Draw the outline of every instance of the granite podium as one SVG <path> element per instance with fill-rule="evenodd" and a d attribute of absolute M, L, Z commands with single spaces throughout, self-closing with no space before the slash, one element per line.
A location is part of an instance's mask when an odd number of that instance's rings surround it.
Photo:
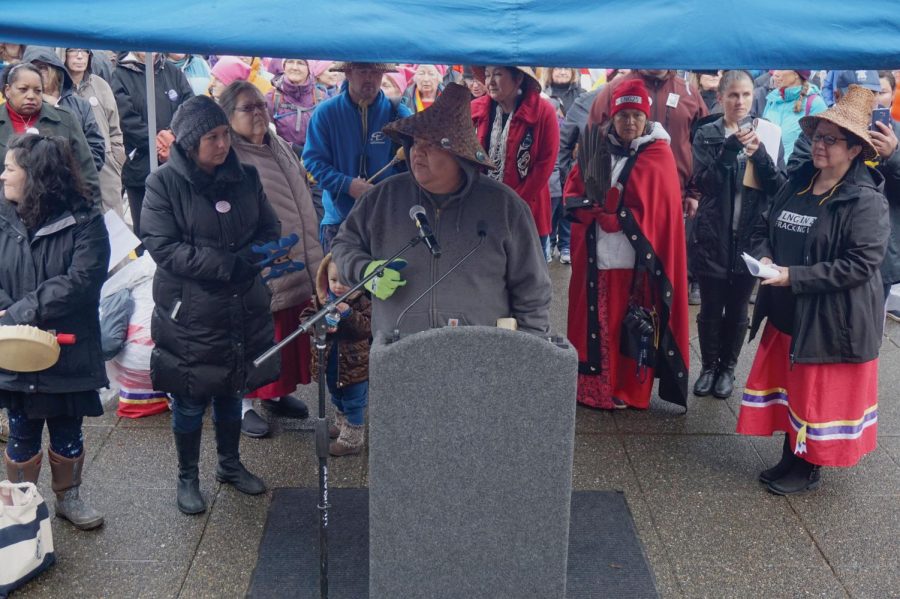
<path fill-rule="evenodd" d="M 565 597 L 570 516 L 577 368 L 577 355 L 572 346 L 525 333 L 490 327 L 449 327 L 417 333 L 390 344 L 377 338 L 370 355 L 369 452 L 369 597 L 374 598 L 466 597 L 483 598 Z"/>

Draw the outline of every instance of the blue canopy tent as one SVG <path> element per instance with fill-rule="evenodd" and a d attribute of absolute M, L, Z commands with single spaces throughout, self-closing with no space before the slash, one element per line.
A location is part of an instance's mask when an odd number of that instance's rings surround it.
<path fill-rule="evenodd" d="M 670 0 L 319 0 L 210 0 L 203 2 L 179 0 L 130 1 L 126 0 L 4 0 L 0 16 L 0 40 L 53 46 L 227 54 L 454 64 L 513 64 L 555 66 L 600 66 L 638 68 L 793 68 L 866 69 L 900 67 L 900 13 L 896 2 L 880 0 L 856 6 L 843 0 L 821 0 L 814 2 L 699 0 L 677 2 Z"/>

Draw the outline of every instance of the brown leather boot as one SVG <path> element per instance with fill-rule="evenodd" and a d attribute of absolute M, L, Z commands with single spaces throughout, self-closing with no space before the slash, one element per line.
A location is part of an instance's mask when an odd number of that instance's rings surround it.
<path fill-rule="evenodd" d="M 89 530 L 101 526 L 104 522 L 103 516 L 79 497 L 79 490 L 82 480 L 82 473 L 84 458 L 84 452 L 76 458 L 66 458 L 48 450 L 52 476 L 52 489 L 56 496 L 56 515 L 70 522 L 77 528 L 83 530 Z"/>
<path fill-rule="evenodd" d="M 37 484 L 41 468 L 43 454 L 39 453 L 29 460 L 25 462 L 15 462 L 10 459 L 8 455 L 4 452 L 4 458 L 8 480 L 14 483 L 29 482 Z"/>
<path fill-rule="evenodd" d="M 342 429 L 347 423 L 346 416 L 342 413 L 336 410 L 335 414 L 335 418 L 333 424 L 329 425 L 328 431 L 330 439 L 337 439 L 340 435 Z"/>

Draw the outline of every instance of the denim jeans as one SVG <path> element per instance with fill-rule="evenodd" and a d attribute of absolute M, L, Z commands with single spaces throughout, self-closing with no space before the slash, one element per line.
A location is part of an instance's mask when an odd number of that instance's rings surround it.
<path fill-rule="evenodd" d="M 342 387 L 337 386 L 337 366 L 338 362 L 337 351 L 337 344 L 334 344 L 329 352 L 326 376 L 327 385 L 331 394 L 331 399 L 337 410 L 345 415 L 350 424 L 357 426 L 365 423 L 365 411 L 368 400 L 368 380 Z"/>
<path fill-rule="evenodd" d="M 551 245 L 555 245 L 561 251 L 570 249 L 571 227 L 571 222 L 565 218 L 564 203 L 562 197 L 551 197 L 552 223 L 550 237 Z"/>
<path fill-rule="evenodd" d="M 172 427 L 175 433 L 190 433 L 199 430 L 202 425 L 203 416 L 208 405 L 212 403 L 214 421 L 240 421 L 242 416 L 242 402 L 240 397 L 228 396 L 204 397 L 199 398 L 180 396 L 172 396 Z"/>
<path fill-rule="evenodd" d="M 40 453 L 43 429 L 46 421 L 50 439 L 50 446 L 53 452 L 63 457 L 71 459 L 80 456 L 83 450 L 82 417 L 63 416 L 45 419 L 40 418 L 30 419 L 22 412 L 8 409 L 10 432 L 7 447 L 7 455 L 13 462 L 26 462 Z"/>

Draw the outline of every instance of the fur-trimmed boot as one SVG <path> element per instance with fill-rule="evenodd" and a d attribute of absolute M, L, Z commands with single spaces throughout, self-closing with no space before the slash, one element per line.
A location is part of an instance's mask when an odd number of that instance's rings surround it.
<path fill-rule="evenodd" d="M 8 481 L 16 483 L 30 482 L 36 484 L 41 470 L 43 454 L 39 453 L 30 459 L 24 462 L 16 462 L 10 459 L 8 455 L 4 452 L 4 458 Z"/>
<path fill-rule="evenodd" d="M 82 482 L 82 472 L 85 455 L 83 451 L 77 458 L 66 458 L 48 450 L 52 476 L 52 489 L 56 496 L 56 516 L 69 521 L 77 528 L 83 530 L 89 530 L 101 526 L 104 522 L 103 516 L 80 498 L 79 488 Z"/>
<path fill-rule="evenodd" d="M 343 428 L 347 422 L 346 416 L 341 412 L 336 410 L 335 415 L 334 422 L 330 425 L 328 430 L 330 439 L 337 439 L 340 435 Z"/>
<path fill-rule="evenodd" d="M 265 485 L 261 479 L 248 471 L 240 461 L 239 446 L 241 431 L 241 420 L 215 422 L 215 430 L 217 443 L 218 463 L 216 478 L 220 483 L 230 484 L 243 493 L 250 495 L 256 495 L 264 493 L 266 489 Z"/>
<path fill-rule="evenodd" d="M 329 454 L 337 457 L 349 455 L 354 455 L 360 453 L 364 445 L 365 439 L 365 424 L 355 425 L 345 422 L 337 439 L 329 444 Z"/>

